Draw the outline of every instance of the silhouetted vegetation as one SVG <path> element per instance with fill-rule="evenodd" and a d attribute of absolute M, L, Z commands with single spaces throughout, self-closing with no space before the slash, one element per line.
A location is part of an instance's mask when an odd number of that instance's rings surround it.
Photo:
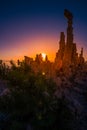
<path fill-rule="evenodd" d="M 55 83 L 54 83 L 52 79 L 48 79 L 43 75 L 40 73 L 35 74 L 32 70 L 30 66 L 28 66 L 23 62 L 21 62 L 21 64 L 17 66 L 11 62 L 11 68 L 6 75 L 6 80 L 8 80 L 8 90 L 9 90 L 8 94 L 6 94 L 0 97 L 0 112 L 3 116 L 2 117 L 0 122 L 0 126 L 2 129 L 9 130 L 26 130 L 28 126 L 32 128 L 30 129 L 37 130 L 54 130 L 52 129 L 56 130 L 60 129 L 61 130 L 72 130 L 71 124 L 74 120 L 74 116 L 68 107 L 68 103 L 63 97 L 61 98 L 57 98 L 54 94 L 57 88 Z"/>

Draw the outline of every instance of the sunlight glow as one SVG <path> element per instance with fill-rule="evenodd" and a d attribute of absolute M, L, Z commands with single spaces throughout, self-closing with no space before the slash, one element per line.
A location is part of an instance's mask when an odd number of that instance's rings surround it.
<path fill-rule="evenodd" d="M 42 57 L 44 61 L 46 58 L 46 54 L 44 53 L 42 53 Z"/>

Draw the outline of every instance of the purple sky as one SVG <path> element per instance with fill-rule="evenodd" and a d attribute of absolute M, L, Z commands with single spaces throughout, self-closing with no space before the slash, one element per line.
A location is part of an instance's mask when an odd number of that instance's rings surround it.
<path fill-rule="evenodd" d="M 23 0 L 14 0 L 9 1 L 1 0 L 0 3 L 0 59 L 12 59 L 23 58 L 24 54 L 31 57 L 35 57 L 35 54 L 38 53 L 43 52 L 47 53 L 49 58 L 52 59 L 55 57 L 55 54 L 58 49 L 58 43 L 60 35 L 60 32 L 63 31 L 66 33 L 67 24 L 67 20 L 64 16 L 64 9 L 66 8 L 72 12 L 74 16 L 73 24 L 74 30 L 74 42 L 77 42 L 78 51 L 80 47 L 84 47 L 84 54 L 87 60 L 86 52 L 87 50 L 87 5 L 85 1 L 86 0 L 51 0 L 49 3 L 49 0 L 27 0 L 29 1 Z"/>

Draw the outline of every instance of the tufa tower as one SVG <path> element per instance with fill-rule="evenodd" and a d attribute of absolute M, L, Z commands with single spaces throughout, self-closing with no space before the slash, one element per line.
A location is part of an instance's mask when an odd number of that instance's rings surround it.
<path fill-rule="evenodd" d="M 72 27 L 73 21 L 73 16 L 71 12 L 66 9 L 64 11 L 64 15 L 66 18 L 68 23 L 67 32 L 67 37 L 65 42 L 65 37 L 64 32 L 61 32 L 60 34 L 59 49 L 57 53 L 56 52 L 56 56 L 55 61 L 56 65 L 59 69 L 63 67 L 75 66 L 82 65 L 84 63 L 83 52 L 83 48 L 81 49 L 81 53 L 82 54 L 78 55 L 77 50 L 76 43 L 73 42 L 73 25 Z"/>

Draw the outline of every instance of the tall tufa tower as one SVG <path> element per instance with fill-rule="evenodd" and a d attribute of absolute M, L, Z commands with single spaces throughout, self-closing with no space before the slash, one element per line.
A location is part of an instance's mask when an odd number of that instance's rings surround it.
<path fill-rule="evenodd" d="M 67 19 L 68 26 L 67 29 L 67 37 L 65 49 L 63 60 L 64 67 L 65 66 L 75 65 L 74 66 L 77 64 L 78 55 L 77 50 L 76 43 L 73 42 L 73 25 L 72 27 L 73 21 L 73 14 L 69 11 L 66 9 L 64 11 L 64 15 Z"/>
<path fill-rule="evenodd" d="M 68 20 L 67 23 L 68 21 L 67 34 L 67 40 L 66 42 L 69 46 L 72 42 L 73 44 L 73 29 L 72 25 L 73 21 L 73 16 L 71 12 L 66 9 L 64 11 L 64 15 L 67 19 Z"/>
<path fill-rule="evenodd" d="M 77 51 L 76 43 L 73 42 L 73 25 L 72 27 L 73 21 L 73 14 L 69 11 L 66 9 L 64 11 L 64 15 L 67 19 L 68 26 L 67 29 L 67 37 L 65 42 L 65 37 L 64 32 L 61 32 L 60 37 L 59 45 L 59 49 L 57 53 L 56 54 L 55 62 L 58 66 L 59 63 L 59 69 L 62 67 L 76 66 L 80 63 L 79 62 L 83 63 L 84 61 L 83 54 L 83 50 L 82 48 L 81 53 L 79 57 Z M 61 63 L 61 67 L 60 65 Z"/>
<path fill-rule="evenodd" d="M 60 35 L 59 48 L 58 52 L 56 54 L 55 62 L 56 62 L 58 67 L 61 67 L 62 65 L 63 57 L 64 57 L 65 43 L 65 37 L 64 32 L 61 32 Z"/>

